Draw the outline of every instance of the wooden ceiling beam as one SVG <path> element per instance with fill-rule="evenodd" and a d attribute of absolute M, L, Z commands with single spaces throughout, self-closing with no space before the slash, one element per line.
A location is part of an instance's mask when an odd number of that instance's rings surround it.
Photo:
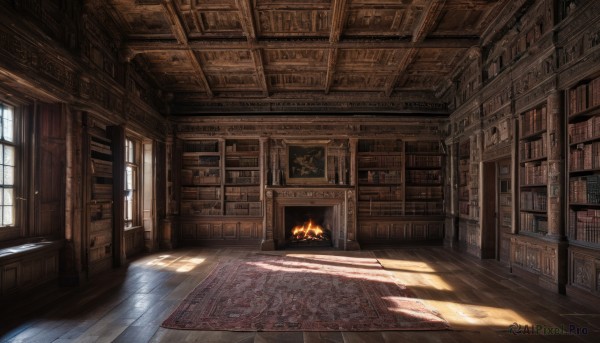
<path fill-rule="evenodd" d="M 172 0 L 165 0 L 162 4 L 171 23 L 172 29 L 175 36 L 179 44 L 183 45 L 187 45 L 188 41 L 188 37 L 187 36 L 186 31 L 182 23 L 177 10 Z"/>
<path fill-rule="evenodd" d="M 397 40 L 389 39 L 382 40 L 366 38 L 345 39 L 336 43 L 332 43 L 324 39 L 288 40 L 266 39 L 258 40 L 251 45 L 251 48 L 266 49 L 328 49 L 332 48 L 351 49 L 399 49 L 422 48 L 459 49 L 468 48 L 479 45 L 479 38 L 426 38 L 420 42 L 414 42 L 406 40 L 396 39 Z M 138 40 L 129 40 L 124 43 L 125 47 L 137 53 L 170 51 L 175 50 L 185 50 L 187 46 L 181 46 L 176 40 Z M 194 39 L 188 41 L 188 46 L 195 50 L 249 50 L 249 43 L 245 40 L 213 40 L 209 39 L 201 40 Z"/>
<path fill-rule="evenodd" d="M 347 15 L 346 14 L 347 0 L 334 0 L 332 7 L 332 22 L 329 40 L 330 44 L 336 44 L 339 42 L 343 29 Z M 325 94 L 329 94 L 333 80 L 333 76 L 335 72 L 337 62 L 338 48 L 329 48 L 326 79 L 325 82 Z"/>
<path fill-rule="evenodd" d="M 196 55 L 193 50 L 189 49 L 188 49 L 187 53 L 198 78 L 200 79 L 201 83 L 205 86 L 207 94 L 211 97 L 214 96 L 214 95 L 210 87 L 210 85 L 202 68 L 198 60 Z"/>
<path fill-rule="evenodd" d="M 251 5 L 250 0 L 237 0 L 238 7 L 241 15 L 243 28 L 246 33 L 247 43 L 250 49 L 255 66 L 257 79 L 263 91 L 263 96 L 268 97 L 269 93 L 268 85 L 265 73 L 265 69 L 261 51 L 260 48 L 256 48 L 256 27 L 253 18 L 254 18 Z"/>
<path fill-rule="evenodd" d="M 214 95 L 210 87 L 210 85 L 194 51 L 189 46 L 189 41 L 179 13 L 172 0 L 166 0 L 162 3 L 173 28 L 173 32 L 177 39 L 177 42 L 187 54 L 190 62 L 195 72 L 196 76 L 203 85 L 209 97 L 213 97 Z M 133 49 L 129 49 L 135 51 Z"/>
<path fill-rule="evenodd" d="M 339 50 L 334 48 L 329 50 L 328 60 L 327 65 L 327 71 L 325 83 L 325 94 L 329 94 L 333 80 L 333 76 L 335 72 L 337 61 L 338 51 Z"/>
<path fill-rule="evenodd" d="M 422 42 L 432 29 L 439 16 L 446 1 L 447 0 L 432 0 L 425 9 L 422 14 L 418 23 L 413 32 L 412 41 L 415 42 Z"/>
<path fill-rule="evenodd" d="M 400 77 L 408 67 L 413 61 L 417 54 L 417 49 L 413 48 L 405 52 L 403 56 L 401 61 L 398 63 L 398 67 L 388 80 L 385 86 L 385 93 L 387 97 L 391 96 L 397 82 Z"/>

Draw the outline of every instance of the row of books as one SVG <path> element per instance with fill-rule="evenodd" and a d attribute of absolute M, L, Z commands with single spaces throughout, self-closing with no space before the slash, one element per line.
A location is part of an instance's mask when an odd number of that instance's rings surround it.
<path fill-rule="evenodd" d="M 389 156 L 358 156 L 358 168 L 393 168 L 397 169 L 402 168 L 403 164 L 402 157 L 401 155 L 393 155 Z"/>
<path fill-rule="evenodd" d="M 226 203 L 226 215 L 245 215 L 258 216 L 262 215 L 262 204 L 259 202 L 235 202 L 231 203 Z"/>
<path fill-rule="evenodd" d="M 216 168 L 214 169 L 198 169 L 200 170 L 182 169 L 181 172 L 181 181 L 182 185 L 212 185 L 220 183 L 220 170 Z"/>
<path fill-rule="evenodd" d="M 403 202 L 379 202 L 371 201 L 369 202 L 360 202 L 358 205 L 358 214 L 362 216 L 400 216 L 404 214 Z"/>
<path fill-rule="evenodd" d="M 255 168 L 259 167 L 259 158 L 257 157 L 226 157 L 225 162 L 226 167 L 230 168 L 247 167 Z"/>
<path fill-rule="evenodd" d="M 600 142 L 595 142 L 588 144 L 579 144 L 576 146 L 571 148 L 570 152 L 569 161 L 570 171 L 600 169 Z"/>
<path fill-rule="evenodd" d="M 360 140 L 358 143 L 358 152 L 402 152 L 402 141 L 398 140 Z"/>
<path fill-rule="evenodd" d="M 569 201 L 572 203 L 587 204 L 600 204 L 600 175 L 587 175 L 589 176 L 575 177 L 570 178 L 569 183 Z"/>
<path fill-rule="evenodd" d="M 113 195 L 113 185 L 109 184 L 93 183 L 92 186 L 92 198 L 95 200 L 108 200 L 112 199 Z"/>
<path fill-rule="evenodd" d="M 468 200 L 469 198 L 469 192 L 470 194 L 469 188 L 465 187 L 459 187 L 458 194 L 459 199 L 462 200 Z"/>
<path fill-rule="evenodd" d="M 442 153 L 442 148 L 441 143 L 437 141 L 419 141 L 415 142 L 406 142 L 406 153 Z"/>
<path fill-rule="evenodd" d="M 406 196 L 407 200 L 410 199 L 441 199 L 443 195 L 443 191 L 442 187 L 426 187 L 410 186 L 406 188 Z"/>
<path fill-rule="evenodd" d="M 220 187 L 181 187 L 181 198 L 185 200 L 221 200 L 221 191 Z"/>
<path fill-rule="evenodd" d="M 182 215 L 221 215 L 222 210 L 221 205 L 221 201 L 209 201 L 211 202 L 203 201 L 182 201 L 180 211 Z"/>
<path fill-rule="evenodd" d="M 403 200 L 403 194 L 402 187 L 372 187 L 364 188 L 362 187 L 359 189 L 358 198 L 359 201 L 399 201 Z"/>
<path fill-rule="evenodd" d="M 408 170 L 406 173 L 406 182 L 412 184 L 442 184 L 442 175 L 440 170 Z"/>
<path fill-rule="evenodd" d="M 260 183 L 260 175 L 261 175 L 260 171 L 248 170 L 242 170 L 240 171 L 226 171 L 225 179 L 226 183 L 231 184 L 256 184 Z"/>
<path fill-rule="evenodd" d="M 547 233 L 548 229 L 548 220 L 546 216 L 529 213 L 525 212 L 520 212 L 520 223 L 521 231 L 524 231 L 538 233 Z"/>
<path fill-rule="evenodd" d="M 91 161 L 91 173 L 97 176 L 103 175 L 104 176 L 108 176 L 112 177 L 112 166 L 113 166 L 111 161 L 101 160 L 103 159 L 92 158 Z"/>
<path fill-rule="evenodd" d="M 533 109 L 523 113 L 521 117 L 520 126 L 520 130 L 523 136 L 530 135 L 541 131 L 547 129 L 547 111 L 546 106 L 541 106 L 543 107 Z"/>
<path fill-rule="evenodd" d="M 413 155 L 407 155 L 406 159 L 407 167 L 412 168 L 426 168 L 441 167 L 442 163 L 442 156 L 435 156 Z"/>
<path fill-rule="evenodd" d="M 569 230 L 568 235 L 569 239 L 593 243 L 600 244 L 600 210 L 596 209 L 588 209 L 586 210 L 577 211 L 571 210 L 569 212 Z"/>
<path fill-rule="evenodd" d="M 520 197 L 520 205 L 521 209 L 531 211 L 547 211 L 547 193 L 544 191 L 522 191 Z"/>
<path fill-rule="evenodd" d="M 215 140 L 214 141 L 186 141 L 183 148 L 184 152 L 219 152 L 219 142 Z"/>
<path fill-rule="evenodd" d="M 596 116 L 580 122 L 569 124 L 568 133 L 569 137 L 569 141 L 571 144 L 580 142 L 591 139 L 600 138 L 600 116 Z"/>
<path fill-rule="evenodd" d="M 439 215 L 443 214 L 443 201 L 433 201 L 429 202 L 405 202 L 405 215 Z"/>
<path fill-rule="evenodd" d="M 572 115 L 586 110 L 593 107 L 600 105 L 600 77 L 586 83 L 582 84 L 576 87 L 569 90 L 569 114 Z"/>
<path fill-rule="evenodd" d="M 225 200 L 228 201 L 239 201 L 237 202 L 248 201 L 255 202 L 260 201 L 260 192 L 259 187 L 225 187 Z"/>
<path fill-rule="evenodd" d="M 520 147 L 520 152 L 521 160 L 525 160 L 541 158 L 546 157 L 547 152 L 546 149 L 546 140 L 543 138 L 533 141 L 521 142 Z"/>
<path fill-rule="evenodd" d="M 189 167 L 220 167 L 220 156 L 192 156 L 194 155 L 188 156 L 184 155 L 182 159 L 182 164 L 184 168 Z"/>
<path fill-rule="evenodd" d="M 259 145 L 258 141 L 254 140 L 237 140 L 235 141 L 227 141 L 225 151 L 228 152 L 258 152 L 259 150 Z"/>
<path fill-rule="evenodd" d="M 381 171 L 374 171 L 371 170 L 367 171 L 359 171 L 359 183 L 366 184 L 397 184 L 402 183 L 402 172 L 397 170 Z"/>
<path fill-rule="evenodd" d="M 524 165 L 521 169 L 521 177 L 522 185 L 541 185 L 547 183 L 547 176 L 548 174 L 547 161 L 543 161 L 540 163 L 536 163 L 532 162 L 526 163 Z"/>

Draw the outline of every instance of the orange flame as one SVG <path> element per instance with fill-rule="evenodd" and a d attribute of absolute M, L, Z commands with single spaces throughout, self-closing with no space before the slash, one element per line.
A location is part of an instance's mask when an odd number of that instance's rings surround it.
<path fill-rule="evenodd" d="M 295 240 L 324 240 L 324 231 L 322 227 L 314 223 L 312 219 L 306 222 L 301 226 L 295 226 L 292 230 L 292 234 Z"/>

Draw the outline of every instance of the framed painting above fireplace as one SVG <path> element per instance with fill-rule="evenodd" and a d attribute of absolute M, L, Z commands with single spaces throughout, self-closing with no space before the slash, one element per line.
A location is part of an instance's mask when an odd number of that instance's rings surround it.
<path fill-rule="evenodd" d="M 288 144 L 288 169 L 287 182 L 291 184 L 304 184 L 327 183 L 327 146 L 324 144 Z"/>

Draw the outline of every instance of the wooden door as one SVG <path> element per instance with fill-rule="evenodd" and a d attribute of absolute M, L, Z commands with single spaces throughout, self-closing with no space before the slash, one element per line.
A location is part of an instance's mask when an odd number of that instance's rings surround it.
<path fill-rule="evenodd" d="M 497 258 L 497 220 L 496 203 L 497 199 L 496 174 L 496 162 L 485 162 L 483 165 L 483 197 L 481 218 L 482 222 L 481 243 L 481 257 L 486 259 Z"/>
<path fill-rule="evenodd" d="M 498 161 L 497 166 L 498 181 L 497 186 L 498 192 L 497 196 L 498 210 L 498 221 L 497 225 L 498 229 L 498 260 L 504 264 L 508 264 L 510 256 L 510 234 L 512 230 L 512 205 L 511 162 L 510 157 L 502 160 Z"/>

